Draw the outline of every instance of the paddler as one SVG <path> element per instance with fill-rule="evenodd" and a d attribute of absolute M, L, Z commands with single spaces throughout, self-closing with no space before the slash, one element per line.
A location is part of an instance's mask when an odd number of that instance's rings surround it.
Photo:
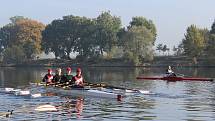
<path fill-rule="evenodd" d="M 76 73 L 77 74 L 73 77 L 72 82 L 74 85 L 73 87 L 79 88 L 83 88 L 84 84 L 84 80 L 82 74 L 81 68 L 77 68 Z"/>
<path fill-rule="evenodd" d="M 52 84 L 53 75 L 52 74 L 52 70 L 50 69 L 46 70 L 49 72 L 43 77 L 42 82 L 45 82 L 47 84 Z"/>
<path fill-rule="evenodd" d="M 176 77 L 176 75 L 172 70 L 171 66 L 168 66 L 168 69 L 166 71 L 166 77 Z"/>

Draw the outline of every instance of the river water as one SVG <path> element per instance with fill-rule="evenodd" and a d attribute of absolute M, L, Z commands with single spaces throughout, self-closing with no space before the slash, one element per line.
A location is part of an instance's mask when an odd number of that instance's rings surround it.
<path fill-rule="evenodd" d="M 138 120 L 173 121 L 202 121 L 202 120 L 206 121 L 215 120 L 215 86 L 214 82 L 187 81 L 169 82 L 158 80 L 152 80 L 148 81 L 135 79 L 138 75 L 151 76 L 161 76 L 165 70 L 164 68 L 136 68 L 103 67 L 83 68 L 83 72 L 85 80 L 94 83 L 102 83 L 127 88 L 132 88 L 150 91 L 150 94 L 139 94 L 129 95 L 123 98 L 121 102 L 114 99 L 109 99 L 86 97 L 77 97 L 59 95 L 52 93 L 47 93 L 35 98 L 27 96 L 17 96 L 13 94 L 0 93 L 0 120 L 42 120 L 40 121 L 49 120 L 92 120 L 96 121 L 127 120 L 138 121 Z M 6 87 L 18 88 L 23 89 L 28 89 L 35 93 L 40 92 L 41 94 L 40 88 L 30 85 L 30 82 L 39 81 L 46 72 L 47 68 L 6 68 L 0 67 L 0 86 L 2 91 Z M 183 75 L 187 77 L 208 77 L 215 78 L 215 73 L 214 68 L 175 68 L 174 71 L 179 75 Z M 58 111 L 52 111 L 40 112 L 35 110 L 35 108 L 41 105 L 45 105 L 46 104 L 57 106 Z M 1 112 L 5 112 L 8 110 L 14 110 L 12 115 L 7 119 Z"/>

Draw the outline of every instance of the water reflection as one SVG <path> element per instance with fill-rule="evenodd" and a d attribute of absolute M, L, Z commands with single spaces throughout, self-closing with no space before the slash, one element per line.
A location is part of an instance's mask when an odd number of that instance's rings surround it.
<path fill-rule="evenodd" d="M 41 70 L 44 70 L 41 68 L 18 68 L 9 67 L 5 68 L 1 68 L 0 71 L 0 79 L 1 83 L 0 83 L 1 85 L 0 86 L 5 87 L 5 86 L 10 87 L 14 87 L 26 85 L 29 85 L 29 82 L 33 80 L 40 80 L 41 78 Z"/>
<path fill-rule="evenodd" d="M 186 110 L 187 118 L 187 120 L 195 119 L 196 120 L 202 120 L 206 118 L 206 116 L 208 120 L 214 120 L 215 116 L 214 114 L 212 115 L 211 116 L 211 112 L 214 112 L 215 107 L 214 96 L 215 96 L 214 91 L 214 83 L 212 82 L 205 83 L 201 82 L 197 83 L 191 83 L 193 84 L 188 83 L 185 85 L 186 87 L 185 93 L 187 93 L 187 95 L 190 95 L 190 98 L 186 98 L 183 102 L 184 110 Z"/>
<path fill-rule="evenodd" d="M 135 80 L 136 76 L 142 75 L 149 76 L 160 76 L 165 72 L 165 68 L 119 68 L 114 67 L 110 68 L 106 67 L 107 68 L 83 68 L 84 76 L 87 81 L 97 83 L 104 83 L 110 85 L 144 90 L 148 90 L 156 94 L 153 95 L 146 95 L 136 94 L 132 96 L 128 96 L 120 102 L 116 101 L 117 100 L 106 99 L 86 97 L 85 98 L 72 96 L 68 97 L 51 93 L 47 93 L 40 98 L 28 98 L 5 94 L 0 94 L 0 110 L 4 111 L 8 109 L 15 109 L 14 115 L 12 115 L 11 120 L 77 120 L 75 119 L 84 120 L 161 120 L 165 121 L 182 120 L 215 120 L 215 82 L 174 82 Z M 47 71 L 45 68 L 0 68 L 0 87 L 28 87 L 30 81 L 39 80 L 43 77 L 40 75 Z M 183 74 L 188 77 L 196 76 L 199 77 L 214 77 L 215 73 L 214 68 L 174 68 L 174 71 L 179 74 Z M 40 104 L 51 104 L 57 106 L 59 110 L 58 112 L 37 112 L 33 109 Z M 35 92 L 41 89 L 39 88 L 35 88 Z"/>
<path fill-rule="evenodd" d="M 81 119 L 82 113 L 83 111 L 84 101 L 83 97 L 72 97 L 74 98 L 68 97 L 63 97 L 63 101 L 64 100 L 66 101 L 62 103 L 59 105 L 59 109 L 60 107 L 61 111 L 65 111 L 66 114 L 65 115 L 71 118 L 73 115 L 74 113 L 77 119 Z"/>

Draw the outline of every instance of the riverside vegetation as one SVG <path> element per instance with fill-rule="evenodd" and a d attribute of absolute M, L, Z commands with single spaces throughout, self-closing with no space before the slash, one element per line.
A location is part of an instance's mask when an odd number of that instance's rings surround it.
<path fill-rule="evenodd" d="M 30 64 L 47 65 L 53 65 L 49 63 L 55 63 L 54 66 L 58 63 L 64 63 L 68 62 L 77 64 L 79 62 L 91 65 L 99 65 L 112 64 L 116 63 L 120 65 L 143 65 L 147 63 L 153 64 L 158 59 L 154 59 L 156 56 L 153 48 L 157 35 L 156 28 L 152 20 L 149 20 L 144 17 L 140 16 L 133 17 L 128 26 L 124 27 L 122 26 L 120 17 L 114 16 L 109 12 L 102 12 L 97 18 L 90 18 L 71 15 L 64 16 L 60 19 L 53 20 L 50 24 L 46 25 L 40 22 L 21 16 L 16 16 L 9 18 L 12 22 L 0 28 L 0 47 L 1 65 L 6 66 L 11 64 L 20 65 Z M 212 25 L 211 30 L 198 28 L 195 24 L 188 27 L 184 37 L 179 45 L 172 49 L 175 53 L 174 57 L 186 57 L 191 64 L 197 65 L 202 58 L 207 59 L 204 61 L 214 63 L 215 52 L 214 54 L 215 46 L 215 21 Z M 53 53 L 55 57 L 52 61 L 48 60 L 40 60 L 39 55 L 43 52 L 47 54 Z M 164 52 L 170 50 L 166 45 L 158 44 L 156 50 Z M 75 53 L 77 55 L 75 59 L 71 59 L 71 54 Z M 178 58 L 178 60 L 183 60 L 183 58 Z"/>

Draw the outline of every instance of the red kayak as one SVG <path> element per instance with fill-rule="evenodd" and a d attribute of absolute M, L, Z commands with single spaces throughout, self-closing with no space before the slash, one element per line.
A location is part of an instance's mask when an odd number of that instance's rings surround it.
<path fill-rule="evenodd" d="M 201 78 L 195 77 L 197 78 L 191 77 L 148 77 L 138 76 L 140 77 L 136 77 L 136 79 L 151 80 L 160 80 L 175 81 L 213 81 L 213 79 L 211 78 Z"/>

